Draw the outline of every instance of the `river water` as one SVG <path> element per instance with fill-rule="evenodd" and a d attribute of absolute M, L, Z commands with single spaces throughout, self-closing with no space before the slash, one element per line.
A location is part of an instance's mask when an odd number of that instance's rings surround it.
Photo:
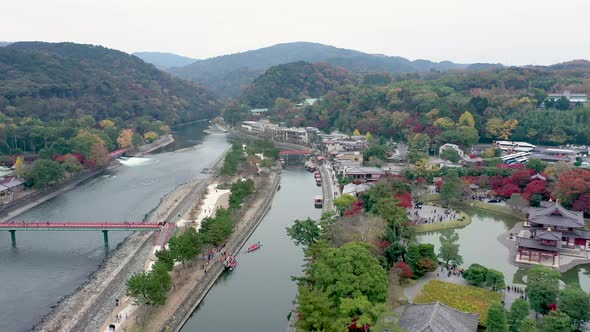
<path fill-rule="evenodd" d="M 294 220 L 307 218 L 318 219 L 321 213 L 321 209 L 315 209 L 313 205 L 313 197 L 321 194 L 321 188 L 316 186 L 313 176 L 302 168 L 288 168 L 281 174 L 281 189 L 277 192 L 270 210 L 248 241 L 247 245 L 259 241 L 264 245 L 261 249 L 252 253 L 240 253 L 237 257 L 238 264 L 236 270 L 226 273 L 215 285 L 183 328 L 182 332 L 207 332 L 230 331 L 250 332 L 271 331 L 285 331 L 288 323 L 287 316 L 291 310 L 297 291 L 296 283 L 290 280 L 290 276 L 302 276 L 303 253 L 302 248 L 295 246 L 286 233 L 286 227 L 291 226 Z"/>
<path fill-rule="evenodd" d="M 200 172 L 203 168 L 211 166 L 229 145 L 226 135 L 213 134 L 207 135 L 202 131 L 208 127 L 208 123 L 197 123 L 179 128 L 175 133 L 176 141 L 172 147 L 165 148 L 161 153 L 148 155 L 123 161 L 123 165 L 81 184 L 74 189 L 18 216 L 15 220 L 80 221 L 142 221 L 145 215 L 157 206 L 162 196 L 171 191 L 178 185 L 203 176 Z M 8 232 L 0 234 L 0 331 L 26 331 L 42 318 L 59 299 L 76 289 L 96 270 L 108 251 L 103 245 L 102 232 L 16 232 L 17 247 L 12 249 Z M 124 232 L 109 232 L 110 250 L 130 234 Z"/>

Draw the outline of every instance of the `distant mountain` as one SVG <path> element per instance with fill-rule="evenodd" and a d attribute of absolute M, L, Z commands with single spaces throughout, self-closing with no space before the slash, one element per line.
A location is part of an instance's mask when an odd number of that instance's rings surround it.
<path fill-rule="evenodd" d="M 161 120 L 171 124 L 190 121 L 215 116 L 222 106 L 214 94 L 199 86 L 176 78 L 129 54 L 99 46 L 64 43 L 16 42 L 0 49 L 0 107 L 3 111 L 9 109 L 4 115 L 14 118 L 34 117 L 46 121 L 68 119 L 75 119 L 83 115 L 92 115 L 96 120 L 117 118 L 126 121 L 141 117 L 151 120 Z"/>
<path fill-rule="evenodd" d="M 300 61 L 291 63 L 279 65 L 272 67 L 254 81 L 244 92 L 240 97 L 240 101 L 244 104 L 254 107 L 264 108 L 273 106 L 276 98 L 280 97 L 295 101 L 302 98 L 309 97 L 319 97 L 341 85 L 351 82 L 351 78 L 348 72 L 344 69 L 321 63 L 312 64 L 307 62 Z"/>
<path fill-rule="evenodd" d="M 132 54 L 138 57 L 146 62 L 150 63 L 161 69 L 165 69 L 173 67 L 180 67 L 189 65 L 199 60 L 188 57 L 177 55 L 172 53 L 152 52 L 134 52 Z"/>
<path fill-rule="evenodd" d="M 169 72 L 182 78 L 203 84 L 224 97 L 234 97 L 239 95 L 247 85 L 269 68 L 276 65 L 300 61 L 313 62 L 324 62 L 342 67 L 352 72 L 364 73 L 375 72 L 405 73 L 424 72 L 435 70 L 466 69 L 468 65 L 455 63 L 447 61 L 439 62 L 420 60 L 411 61 L 402 57 L 389 56 L 372 54 L 315 43 L 303 42 L 279 44 L 273 46 L 245 52 L 221 56 L 199 61 L 183 67 L 170 68 Z"/>
<path fill-rule="evenodd" d="M 12 43 L 13 42 L 8 42 L 0 41 L 0 47 L 3 47 L 8 45 Z"/>
<path fill-rule="evenodd" d="M 574 60 L 566 62 L 556 64 L 545 67 L 551 70 L 573 70 L 586 71 L 590 71 L 590 61 L 581 59 L 577 59 L 579 60 Z"/>

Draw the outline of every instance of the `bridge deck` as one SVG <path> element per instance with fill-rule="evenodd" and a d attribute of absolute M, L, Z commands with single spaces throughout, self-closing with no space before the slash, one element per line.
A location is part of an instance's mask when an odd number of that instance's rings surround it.
<path fill-rule="evenodd" d="M 164 227 L 162 224 L 144 223 L 121 223 L 89 222 L 79 223 L 81 222 L 65 223 L 39 222 L 8 222 L 4 223 L 0 223 L 0 230 L 10 230 L 33 231 L 91 231 L 102 230 L 125 231 L 154 231 Z"/>

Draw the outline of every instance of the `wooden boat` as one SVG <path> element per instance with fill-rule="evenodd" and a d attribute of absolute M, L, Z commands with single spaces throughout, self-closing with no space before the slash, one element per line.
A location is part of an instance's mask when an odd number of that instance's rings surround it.
<path fill-rule="evenodd" d="M 262 244 L 259 242 L 257 243 L 255 243 L 249 246 L 246 251 L 248 252 L 252 252 L 261 248 Z"/>
<path fill-rule="evenodd" d="M 226 269 L 230 270 L 228 271 L 233 271 L 235 268 L 237 264 L 235 258 L 231 255 L 227 257 L 222 263 Z"/>
<path fill-rule="evenodd" d="M 316 196 L 314 200 L 314 207 L 317 208 L 322 208 L 323 206 L 323 197 L 321 196 Z"/>

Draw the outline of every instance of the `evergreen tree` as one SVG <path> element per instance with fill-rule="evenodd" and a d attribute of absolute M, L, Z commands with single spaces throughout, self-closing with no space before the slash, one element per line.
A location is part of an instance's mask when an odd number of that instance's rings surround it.
<path fill-rule="evenodd" d="M 488 314 L 486 322 L 486 331 L 493 332 L 508 332 L 508 324 L 505 309 L 501 304 L 495 302 L 490 305 L 488 310 Z"/>
<path fill-rule="evenodd" d="M 522 324 L 524 319 L 528 317 L 530 311 L 528 302 L 522 299 L 517 299 L 512 303 L 508 317 L 509 328 L 511 332 L 520 332 Z"/>

